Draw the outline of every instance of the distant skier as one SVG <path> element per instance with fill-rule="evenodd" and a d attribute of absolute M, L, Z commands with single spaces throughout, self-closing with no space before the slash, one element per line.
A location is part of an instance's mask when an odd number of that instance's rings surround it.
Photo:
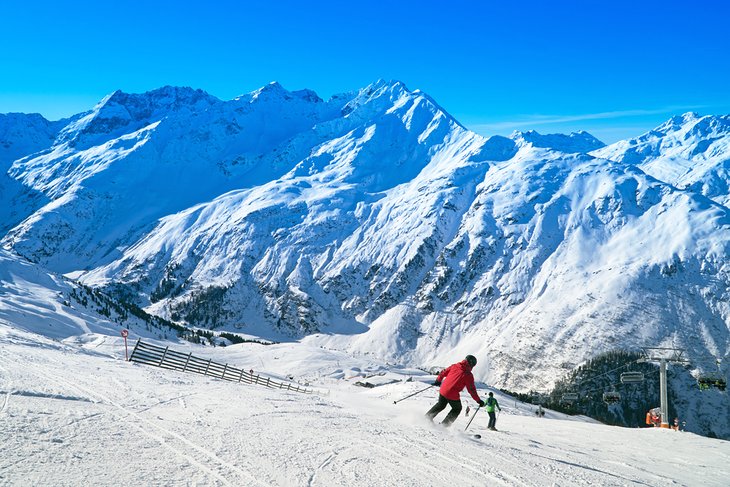
<path fill-rule="evenodd" d="M 657 407 L 652 409 L 647 412 L 646 421 L 647 425 L 651 425 L 654 427 L 660 427 L 661 423 L 661 411 L 659 407 Z"/>
<path fill-rule="evenodd" d="M 462 408 L 460 397 L 460 393 L 465 387 L 472 397 L 481 407 L 485 404 L 478 396 L 474 382 L 474 378 L 471 371 L 478 361 L 473 355 L 467 355 L 464 361 L 453 364 L 444 370 L 438 375 L 434 385 L 440 386 L 438 402 L 425 414 L 429 419 L 433 420 L 435 416 L 445 409 L 447 404 L 451 406 L 451 410 L 444 419 L 441 424 L 445 426 L 449 426 L 453 423 L 460 413 Z"/>
<path fill-rule="evenodd" d="M 494 398 L 493 392 L 489 392 L 489 396 L 486 402 L 486 410 L 490 417 L 488 425 L 488 429 L 491 430 L 496 431 L 496 423 L 495 408 L 501 412 L 501 409 L 496 398 Z"/>

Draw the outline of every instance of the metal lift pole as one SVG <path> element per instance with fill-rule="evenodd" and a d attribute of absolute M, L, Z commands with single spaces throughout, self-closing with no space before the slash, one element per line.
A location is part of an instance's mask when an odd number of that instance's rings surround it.
<path fill-rule="evenodd" d="M 660 366 L 660 400 L 661 428 L 669 428 L 668 394 L 667 381 L 667 363 L 678 363 L 689 364 L 688 360 L 683 358 L 684 349 L 654 347 L 642 347 L 644 356 L 638 362 L 659 362 Z"/>
<path fill-rule="evenodd" d="M 661 428 L 669 428 L 669 414 L 668 410 L 667 387 L 667 361 L 663 357 L 660 361 L 660 399 L 661 421 Z"/>

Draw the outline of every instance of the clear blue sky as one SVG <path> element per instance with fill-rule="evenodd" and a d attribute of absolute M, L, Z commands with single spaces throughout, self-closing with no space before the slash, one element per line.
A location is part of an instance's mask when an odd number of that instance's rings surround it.
<path fill-rule="evenodd" d="M 506 134 L 515 129 L 533 129 L 546 133 L 584 129 L 609 142 L 648 130 L 674 114 L 691 110 L 706 114 L 730 114 L 730 1 L 644 0 L 400 1 L 216 1 L 63 1 L 3 0 L 0 6 L 0 112 L 39 112 L 53 120 L 91 108 L 102 96 L 116 89 L 137 93 L 170 84 L 197 87 L 226 100 L 277 79 L 287 89 L 313 88 L 324 99 L 335 93 L 357 89 L 380 78 L 400 80 L 433 96 L 446 110 L 468 127 L 483 134 Z"/>

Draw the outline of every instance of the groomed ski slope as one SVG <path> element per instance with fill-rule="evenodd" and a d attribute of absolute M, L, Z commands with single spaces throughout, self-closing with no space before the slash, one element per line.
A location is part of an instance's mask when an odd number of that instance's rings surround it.
<path fill-rule="evenodd" d="M 601 425 L 582 418 L 571 418 L 549 411 L 543 419 L 534 417 L 533 408 L 496 393 L 503 408 L 495 432 L 486 431 L 487 415 L 480 411 L 468 431 L 483 434 L 480 441 L 462 433 L 468 419 L 462 415 L 450 431 L 429 423 L 422 416 L 436 399 L 436 388 L 395 405 L 393 401 L 427 386 L 432 376 L 373 363 L 362 358 L 300 344 L 262 345 L 246 344 L 217 348 L 179 344 L 175 348 L 282 378 L 290 375 L 323 393 L 308 395 L 228 382 L 125 362 L 121 338 L 91 334 L 58 342 L 0 324 L 0 485 L 24 486 L 141 485 L 298 486 L 468 486 L 683 485 L 726 486 L 730 475 L 730 443 L 672 430 L 628 429 Z M 354 386 L 355 381 L 383 384 L 370 389 Z M 473 407 L 474 403 L 464 391 L 462 399 Z M 480 386 L 479 393 L 485 396 L 489 389 Z"/>

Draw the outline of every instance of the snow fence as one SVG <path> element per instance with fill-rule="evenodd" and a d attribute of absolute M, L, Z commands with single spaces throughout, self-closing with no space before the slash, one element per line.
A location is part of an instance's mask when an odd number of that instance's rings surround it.
<path fill-rule="evenodd" d="M 307 394 L 311 394 L 315 390 L 291 383 L 273 380 L 254 374 L 252 370 L 247 371 L 225 364 L 214 363 L 211 359 L 205 359 L 193 356 L 192 352 L 187 354 L 172 350 L 168 347 L 161 347 L 143 342 L 139 338 L 128 361 L 167 369 L 200 374 L 229 381 L 260 385 L 271 388 L 280 389 Z"/>

